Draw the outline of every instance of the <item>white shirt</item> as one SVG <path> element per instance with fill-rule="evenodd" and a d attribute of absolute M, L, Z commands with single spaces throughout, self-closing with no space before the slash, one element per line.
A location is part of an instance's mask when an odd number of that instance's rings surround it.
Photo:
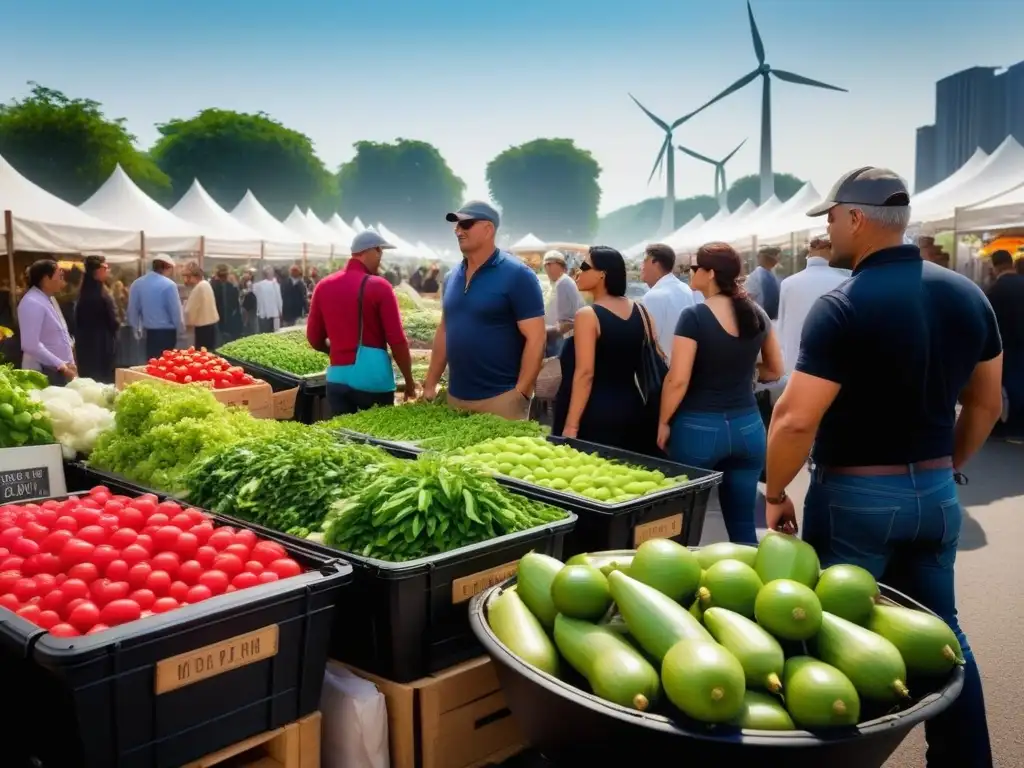
<path fill-rule="evenodd" d="M 280 317 L 283 307 L 283 302 L 280 287 L 276 280 L 263 279 L 255 283 L 252 290 L 257 300 L 257 317 L 265 319 L 276 319 Z"/>
<path fill-rule="evenodd" d="M 645 294 L 641 301 L 648 310 L 654 322 L 659 344 L 666 357 L 670 362 L 676 326 L 681 312 L 696 303 L 694 293 L 689 286 L 681 281 L 672 274 L 666 274 Z"/>
<path fill-rule="evenodd" d="M 545 322 L 548 327 L 556 326 L 564 322 L 573 323 L 576 311 L 583 307 L 583 302 L 574 280 L 566 274 L 562 274 L 557 280 L 552 283 L 548 303 L 545 309 Z"/>
<path fill-rule="evenodd" d="M 799 355 L 801 337 L 804 323 L 815 301 L 847 280 L 852 273 L 848 270 L 832 268 L 825 258 L 813 256 L 807 259 L 806 269 L 787 278 L 781 282 L 777 330 L 780 339 L 786 373 L 793 372 Z"/>

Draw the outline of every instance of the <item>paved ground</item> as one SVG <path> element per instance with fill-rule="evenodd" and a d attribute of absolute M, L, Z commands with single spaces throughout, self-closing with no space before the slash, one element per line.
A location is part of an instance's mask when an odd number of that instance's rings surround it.
<path fill-rule="evenodd" d="M 961 499 L 967 510 L 957 567 L 958 602 L 961 621 L 982 668 L 989 721 L 997 768 L 1024 768 L 1024 705 L 1019 697 L 1024 693 L 1024 567 L 1017 558 L 1024 542 L 1024 446 L 993 441 L 976 457 L 965 473 L 971 478 L 968 486 L 961 488 Z M 923 731 L 918 728 L 887 763 L 885 768 L 921 768 L 925 765 Z M 724 525 L 713 498 L 701 543 L 726 540 Z M 803 472 L 791 492 L 799 510 L 808 478 Z"/>

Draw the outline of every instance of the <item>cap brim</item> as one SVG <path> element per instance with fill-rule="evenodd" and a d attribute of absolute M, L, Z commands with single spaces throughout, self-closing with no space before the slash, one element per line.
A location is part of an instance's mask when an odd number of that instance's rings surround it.
<path fill-rule="evenodd" d="M 839 203 L 830 200 L 828 201 L 824 201 L 806 212 L 806 216 L 811 217 L 818 217 L 826 214 Z"/>
<path fill-rule="evenodd" d="M 377 246 L 383 250 L 396 249 L 396 246 L 386 242 L 383 242 Z"/>
<path fill-rule="evenodd" d="M 467 220 L 473 217 L 457 212 L 449 212 L 446 216 L 446 221 L 453 223 L 460 221 Z"/>

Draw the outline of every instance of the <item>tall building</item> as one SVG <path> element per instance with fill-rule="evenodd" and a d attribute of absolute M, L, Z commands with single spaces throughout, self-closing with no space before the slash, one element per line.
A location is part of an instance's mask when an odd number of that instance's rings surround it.
<path fill-rule="evenodd" d="M 920 192 L 947 178 L 964 164 L 979 147 L 991 154 L 1010 134 L 1024 144 L 1024 61 L 1001 71 L 994 67 L 974 67 L 954 74 L 936 82 L 935 124 L 917 129 L 915 172 L 915 191 Z"/>

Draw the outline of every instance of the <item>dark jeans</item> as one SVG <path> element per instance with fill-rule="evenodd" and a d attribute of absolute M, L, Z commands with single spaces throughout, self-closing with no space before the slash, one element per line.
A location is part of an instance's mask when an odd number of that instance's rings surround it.
<path fill-rule="evenodd" d="M 375 393 L 358 390 L 342 384 L 327 383 L 326 392 L 329 407 L 333 416 L 352 413 L 368 409 L 374 406 L 385 406 L 394 404 L 394 392 Z"/>
<path fill-rule="evenodd" d="M 175 349 L 177 345 L 177 330 L 173 329 L 145 329 L 145 347 L 147 359 L 158 358 L 162 355 L 165 350 Z"/>
<path fill-rule="evenodd" d="M 878 580 L 914 598 L 943 618 L 955 632 L 964 653 L 966 678 L 961 695 L 947 711 L 926 724 L 928 768 L 991 768 L 992 759 L 982 686 L 977 663 L 957 619 L 954 584 L 954 568 L 962 520 L 962 511 L 951 469 L 927 470 L 899 476 L 842 476 L 816 469 L 804 504 L 803 538 L 816 548 L 823 569 L 837 563 L 857 564 L 871 572 Z"/>
<path fill-rule="evenodd" d="M 275 331 L 274 322 L 274 318 L 258 318 L 258 333 L 271 333 Z"/>
<path fill-rule="evenodd" d="M 194 330 L 194 346 L 198 349 L 205 348 L 210 351 L 214 350 L 217 345 L 217 324 L 210 324 L 203 326 L 196 326 Z"/>
<path fill-rule="evenodd" d="M 757 545 L 757 538 L 754 515 L 758 482 L 764 465 L 766 452 L 766 433 L 760 412 L 756 407 L 722 413 L 678 411 L 672 421 L 668 449 L 671 460 L 691 466 L 723 472 L 723 479 L 718 491 L 723 516 L 730 542 Z"/>

